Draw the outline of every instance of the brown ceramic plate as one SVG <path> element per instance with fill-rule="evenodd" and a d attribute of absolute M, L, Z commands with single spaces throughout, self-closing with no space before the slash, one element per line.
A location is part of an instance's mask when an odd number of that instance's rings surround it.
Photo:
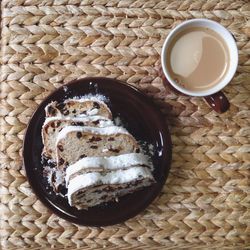
<path fill-rule="evenodd" d="M 35 193 L 42 202 L 56 214 L 65 219 L 81 225 L 98 226 L 112 225 L 126 220 L 136 215 L 147 207 L 157 196 L 160 192 L 166 180 L 170 168 L 171 156 L 171 138 L 166 123 L 158 110 L 148 97 L 135 88 L 116 80 L 107 78 L 85 78 L 70 82 L 66 88 L 61 87 L 54 92 L 43 101 L 33 115 L 29 123 L 24 140 L 23 151 L 24 164 L 29 182 Z M 97 94 L 105 95 L 109 100 L 108 105 L 112 112 L 114 117 L 119 115 L 124 125 L 133 136 L 138 140 L 153 144 L 155 149 L 152 158 L 155 169 L 153 173 L 157 183 L 152 186 L 120 198 L 118 202 L 111 202 L 85 210 L 78 210 L 69 206 L 66 198 L 56 195 L 51 188 L 48 188 L 47 179 L 42 175 L 41 154 L 43 146 L 42 142 L 41 133 L 42 126 L 45 120 L 45 114 L 44 109 L 46 105 L 52 101 L 64 101 L 65 99 L 88 94 Z"/>

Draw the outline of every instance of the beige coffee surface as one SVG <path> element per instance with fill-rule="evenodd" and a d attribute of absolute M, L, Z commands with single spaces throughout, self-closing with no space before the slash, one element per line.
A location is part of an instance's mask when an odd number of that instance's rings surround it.
<path fill-rule="evenodd" d="M 180 86 L 182 86 L 186 89 L 193 91 L 209 90 L 210 89 L 222 81 L 226 74 L 229 67 L 230 61 L 229 49 L 221 36 L 211 29 L 202 27 L 193 27 L 182 31 L 174 37 L 167 50 L 166 57 L 167 65 L 171 78 Z"/>
<path fill-rule="evenodd" d="M 76 0 L 53 1 L 23 0 L 16 1 L 2 0 L 1 19 L 2 24 L 1 37 L 1 111 L 0 198 L 0 235 L 1 249 L 49 249 L 53 247 L 57 249 L 100 249 L 104 247 L 112 249 L 246 249 L 250 246 L 249 210 L 250 192 L 249 170 L 250 166 L 250 63 L 249 57 L 250 41 L 250 6 L 248 1 L 160 1 Z M 118 225 L 98 228 L 78 226 L 62 219 L 53 214 L 36 198 L 27 181 L 22 163 L 22 142 L 28 121 L 40 102 L 55 89 L 71 80 L 87 76 L 105 76 L 122 80 L 137 87 L 153 99 L 165 118 L 171 132 L 173 144 L 173 154 L 172 165 L 169 177 L 159 197 L 144 211 L 134 218 Z M 224 91 L 231 103 L 230 110 L 223 114 L 217 114 L 200 98 L 189 97 L 178 95 L 165 88 L 159 75 L 161 49 L 165 38 L 172 28 L 183 21 L 192 18 L 208 18 L 217 21 L 229 29 L 236 38 L 239 51 L 239 65 L 235 77 Z"/>

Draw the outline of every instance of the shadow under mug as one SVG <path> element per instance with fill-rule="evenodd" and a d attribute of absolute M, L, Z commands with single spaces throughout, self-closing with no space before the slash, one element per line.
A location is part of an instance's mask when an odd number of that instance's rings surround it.
<path fill-rule="evenodd" d="M 161 55 L 161 61 L 162 67 L 161 74 L 164 84 L 168 86 L 172 90 L 177 93 L 190 96 L 198 96 L 203 97 L 212 109 L 219 113 L 222 113 L 228 110 L 230 106 L 229 102 L 227 98 L 221 90 L 230 82 L 234 75 L 236 71 L 238 63 L 238 52 L 235 40 L 231 33 L 225 28 L 217 22 L 206 19 L 190 19 L 192 20 L 185 21 L 177 26 L 170 32 L 165 41 L 163 47 Z M 230 59 L 228 72 L 221 82 L 217 85 L 216 85 L 205 93 L 197 93 L 189 91 L 185 89 L 180 86 L 176 85 L 169 75 L 167 67 L 166 58 L 166 52 L 169 45 L 177 33 L 189 27 L 204 27 L 209 28 L 220 34 L 223 39 L 228 47 Z"/>

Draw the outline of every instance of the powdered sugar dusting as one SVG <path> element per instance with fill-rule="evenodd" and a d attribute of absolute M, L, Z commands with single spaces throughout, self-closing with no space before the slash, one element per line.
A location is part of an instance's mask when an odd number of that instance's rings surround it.
<path fill-rule="evenodd" d="M 64 183 L 65 175 L 66 174 L 62 171 L 58 169 L 56 169 L 55 172 L 55 183 L 58 185 L 60 185 Z"/>
<path fill-rule="evenodd" d="M 96 95 L 91 94 L 87 94 L 87 95 L 80 96 L 76 96 L 72 98 L 74 100 L 85 101 L 87 100 L 98 101 L 106 103 L 110 102 L 109 101 L 109 100 L 106 96 L 99 94 L 94 94 Z"/>
<path fill-rule="evenodd" d="M 48 166 L 44 166 L 43 171 L 44 176 L 47 178 L 47 182 L 50 187 L 52 187 L 56 194 L 63 196 L 64 196 L 59 190 L 60 186 L 64 186 L 65 184 L 65 174 L 62 170 L 56 169 L 58 168 Z"/>
<path fill-rule="evenodd" d="M 123 126 L 123 123 L 120 117 L 118 116 L 114 118 L 114 124 L 117 126 Z"/>
<path fill-rule="evenodd" d="M 71 205 L 71 198 L 73 193 L 79 190 L 95 184 L 102 185 L 108 185 L 119 184 L 128 183 L 132 181 L 137 180 L 146 179 L 153 180 L 153 177 L 150 171 L 146 168 L 138 166 L 129 169 L 123 170 L 119 170 L 113 171 L 104 175 L 100 173 L 92 172 L 94 173 L 88 173 L 84 175 L 80 175 L 75 177 L 69 182 L 68 189 L 68 194 L 69 202 Z"/>
<path fill-rule="evenodd" d="M 46 179 L 47 186 L 44 188 L 49 189 L 49 187 L 51 187 L 56 195 L 65 196 L 62 191 L 65 189 L 65 173 L 63 170 L 57 169 L 56 164 L 52 159 L 49 159 L 43 156 L 42 155 L 41 163 L 43 167 L 42 169 L 42 173 L 43 175 Z"/>
<path fill-rule="evenodd" d="M 139 140 L 141 141 L 138 141 L 139 144 L 141 149 L 143 152 L 145 154 L 151 157 L 154 155 L 156 150 L 154 145 L 145 141 Z"/>
<path fill-rule="evenodd" d="M 117 155 L 119 156 L 99 157 L 86 157 L 69 166 L 66 170 L 66 183 L 67 183 L 71 175 L 75 174 L 81 170 L 91 169 L 94 171 L 98 168 L 109 170 L 125 169 L 130 168 L 137 165 L 143 165 L 149 167 L 151 167 L 151 163 L 150 163 L 148 158 L 145 154 L 137 153 L 126 153 L 128 154 Z"/>
<path fill-rule="evenodd" d="M 46 118 L 44 123 L 43 126 L 44 127 L 49 123 L 55 121 L 65 121 L 80 122 L 99 121 L 100 127 L 109 126 L 113 125 L 113 122 L 109 119 L 105 117 L 98 115 L 94 115 L 88 116 L 84 114 L 82 114 L 75 117 L 71 117 L 63 116 L 65 117 L 60 116 L 48 117 Z"/>
<path fill-rule="evenodd" d="M 99 111 L 99 110 L 95 108 L 96 109 L 88 110 L 87 110 L 86 114 L 90 116 L 97 115 Z"/>
<path fill-rule="evenodd" d="M 63 89 L 65 93 L 68 91 L 68 87 L 67 86 L 63 86 Z"/>
<path fill-rule="evenodd" d="M 54 169 L 48 166 L 44 166 L 43 173 L 46 178 L 47 176 L 47 182 L 51 185 L 49 186 L 53 187 L 52 182 L 53 170 Z"/>
<path fill-rule="evenodd" d="M 148 152 L 152 157 L 154 155 L 155 151 L 154 145 L 152 144 L 148 144 Z"/>

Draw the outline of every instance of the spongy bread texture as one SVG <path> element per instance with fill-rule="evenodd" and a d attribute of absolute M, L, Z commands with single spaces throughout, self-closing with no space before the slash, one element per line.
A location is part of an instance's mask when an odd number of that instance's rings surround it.
<path fill-rule="evenodd" d="M 80 159 L 84 157 L 95 156 L 105 156 L 118 155 L 127 153 L 138 152 L 139 148 L 138 144 L 134 137 L 125 130 L 119 127 L 114 126 L 103 128 L 81 127 L 76 126 L 74 127 L 67 127 L 60 131 L 58 137 L 56 150 L 57 154 L 57 158 L 58 168 L 63 168 L 74 163 Z"/>
<path fill-rule="evenodd" d="M 78 99 L 71 99 L 63 102 L 59 103 L 55 101 L 50 103 L 45 109 L 46 115 L 46 117 L 61 116 L 71 116 L 71 117 L 91 115 L 99 115 L 107 118 L 112 119 L 112 114 L 110 110 L 104 102 L 96 100 L 82 99 L 84 100 Z"/>
<path fill-rule="evenodd" d="M 51 117 L 47 118 L 43 126 L 42 131 L 42 136 L 44 147 L 43 151 L 43 155 L 48 158 L 50 158 L 55 161 L 56 159 L 56 142 L 58 134 L 64 127 L 69 126 L 93 126 L 102 127 L 109 126 L 113 125 L 113 122 L 107 118 L 100 116 L 87 116 L 85 117 L 79 117 L 81 118 L 73 117 Z"/>

